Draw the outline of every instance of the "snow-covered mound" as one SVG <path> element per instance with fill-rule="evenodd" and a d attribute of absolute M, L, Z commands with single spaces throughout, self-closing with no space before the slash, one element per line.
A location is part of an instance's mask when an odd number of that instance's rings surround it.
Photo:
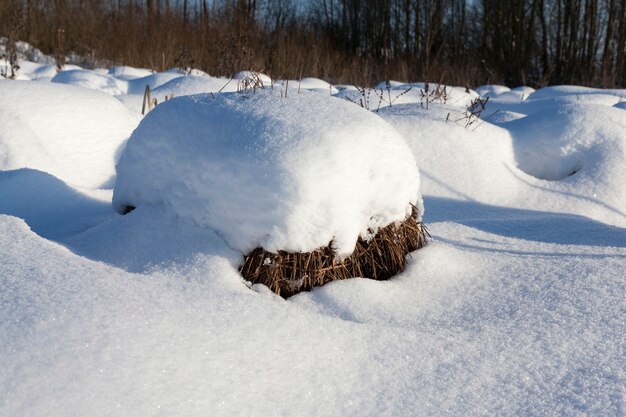
<path fill-rule="evenodd" d="M 345 89 L 337 92 L 336 96 L 343 98 L 358 104 L 364 103 L 363 105 L 371 110 L 376 111 L 389 106 L 394 106 L 406 104 L 417 104 L 424 107 L 429 107 L 431 103 L 446 104 L 462 108 L 468 106 L 473 100 L 479 96 L 475 91 L 464 88 L 444 85 L 438 85 L 435 83 L 429 83 L 428 88 L 428 100 L 426 100 L 426 84 L 422 82 L 418 83 L 392 84 L 388 86 L 379 84 L 375 89 Z"/>
<path fill-rule="evenodd" d="M 198 76 L 190 75 L 188 76 L 180 76 L 169 81 L 151 90 L 151 98 L 157 100 L 157 103 L 162 103 L 167 98 L 177 97 L 205 93 L 232 92 L 237 91 L 238 86 L 237 81 L 229 78 L 222 78 L 207 76 Z M 144 97 L 143 92 L 140 94 L 130 94 L 116 97 L 128 107 L 136 112 L 141 112 L 143 107 Z"/>
<path fill-rule="evenodd" d="M 121 80 L 131 80 L 148 76 L 153 75 L 154 71 L 148 69 L 142 68 L 136 68 L 128 66 L 116 66 L 111 68 L 106 72 L 110 75 Z"/>
<path fill-rule="evenodd" d="M 599 106 L 579 104 L 563 106 L 547 111 L 534 114 L 506 125 L 515 138 L 516 158 L 520 167 L 526 172 L 538 178 L 550 180 L 560 180 L 572 175 L 591 174 L 599 175 L 598 180 L 609 178 L 622 178 L 626 181 L 626 118 L 616 109 Z M 625 184 L 619 184 L 619 188 L 624 188 Z"/>
<path fill-rule="evenodd" d="M 511 91 L 509 87 L 501 85 L 484 85 L 476 88 L 475 91 L 483 98 L 496 96 Z"/>
<path fill-rule="evenodd" d="M 331 243 L 339 255 L 350 254 L 359 235 L 366 236 L 378 227 L 402 220 L 411 212 L 410 204 L 416 204 L 422 212 L 419 190 L 419 176 L 415 160 L 401 136 L 378 116 L 343 100 L 314 93 L 292 91 L 288 98 L 281 98 L 279 89 L 265 89 L 254 92 L 181 97 L 163 103 L 146 116 L 131 138 L 119 161 L 113 203 L 118 212 L 130 206 L 163 204 L 181 217 L 218 231 L 233 248 L 246 252 L 260 245 L 268 251 L 284 250 L 308 252 Z"/>
<path fill-rule="evenodd" d="M 73 70 L 63 71 L 54 76 L 50 81 L 54 83 L 73 85 L 100 91 L 113 95 L 118 95 L 125 94 L 128 89 L 128 84 L 124 81 L 111 76 L 99 73 L 95 71 L 80 69 L 82 70 Z"/>
<path fill-rule="evenodd" d="M 607 93 L 606 90 L 594 90 L 597 92 L 585 94 L 559 94 L 551 95 L 545 94 L 539 95 L 537 99 L 534 92 L 528 98 L 511 96 L 509 92 L 494 97 L 490 99 L 486 106 L 486 114 L 493 114 L 497 112 L 507 111 L 519 113 L 526 115 L 540 113 L 564 106 L 573 105 L 594 105 L 610 107 L 618 103 L 621 99 L 619 96 Z M 541 92 L 542 90 L 536 91 Z"/>
<path fill-rule="evenodd" d="M 539 99 L 567 96 L 582 96 L 602 94 L 607 95 L 614 95 L 620 97 L 626 97 L 626 89 L 600 89 L 580 86 L 564 85 L 560 85 L 556 86 L 552 86 L 541 88 L 530 95 L 529 98 L 534 100 Z"/>
<path fill-rule="evenodd" d="M 54 64 L 55 60 L 53 57 L 46 55 L 38 49 L 26 42 L 22 41 L 16 41 L 15 44 L 18 59 L 21 66 L 21 61 L 30 61 L 34 63 L 43 64 Z M 0 55 L 6 54 L 6 46 L 8 42 L 8 38 L 4 37 L 0 37 Z"/>
<path fill-rule="evenodd" d="M 182 76 L 181 74 L 173 72 L 162 72 L 160 73 L 155 73 L 144 77 L 128 80 L 128 94 L 144 94 L 147 85 L 149 85 L 150 89 L 154 89 L 174 79 L 178 78 Z"/>
<path fill-rule="evenodd" d="M 116 154 L 137 124 L 139 120 L 116 99 L 104 93 L 74 86 L 47 83 L 0 80 L 0 170 L 8 170 L 28 167 L 46 172 L 75 185 L 93 188 L 106 186 L 115 173 Z"/>
<path fill-rule="evenodd" d="M 269 87 L 272 83 L 272 78 L 267 75 L 263 73 L 252 71 L 241 71 L 234 74 L 232 78 L 235 80 L 244 81 L 242 80 L 258 79 L 265 87 Z"/>
<path fill-rule="evenodd" d="M 326 81 L 318 78 L 310 77 L 306 77 L 299 80 L 289 80 L 288 83 L 290 87 L 310 90 L 326 94 L 331 94 L 333 95 L 339 93 L 339 90 Z M 281 84 L 285 85 L 287 81 L 282 81 Z"/>
<path fill-rule="evenodd" d="M 450 198 L 470 199 L 492 203 L 505 201 L 516 196 L 518 187 L 512 179 L 508 169 L 515 166 L 514 156 L 511 136 L 506 130 L 488 123 L 484 123 L 476 129 L 477 124 L 465 129 L 466 120 L 455 106 L 436 104 L 426 110 L 413 103 L 385 108 L 380 111 L 380 115 L 402 133 L 412 149 L 418 163 L 423 181 L 423 193 Z"/>
<path fill-rule="evenodd" d="M 176 78 L 152 90 L 152 97 L 158 98 L 160 103 L 166 95 L 170 97 L 175 96 L 185 96 L 203 93 L 230 92 L 237 91 L 237 83 L 228 78 L 221 77 L 199 76 L 189 75 Z"/>
<path fill-rule="evenodd" d="M 466 118 L 451 106 L 436 104 L 426 111 L 414 105 L 393 106 L 381 110 L 380 114 L 403 134 L 413 150 L 423 178 L 423 191 L 425 195 L 476 201 L 486 204 L 535 210 L 582 215 L 616 226 L 626 227 L 626 120 L 621 109 L 600 105 L 572 104 L 558 105 L 560 98 L 523 101 L 514 108 L 528 109 L 530 115 L 505 111 L 494 114 L 488 109 L 486 119 L 465 128 Z M 546 100 L 556 106 L 531 110 L 532 102 L 540 107 L 546 105 Z M 493 119 L 499 128 L 489 122 Z"/>

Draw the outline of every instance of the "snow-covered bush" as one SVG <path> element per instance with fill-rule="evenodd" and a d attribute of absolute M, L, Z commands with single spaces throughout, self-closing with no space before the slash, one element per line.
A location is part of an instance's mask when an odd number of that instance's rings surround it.
<path fill-rule="evenodd" d="M 259 89 L 252 92 L 180 97 L 161 104 L 144 119 L 129 141 L 117 167 L 118 176 L 113 198 L 114 207 L 121 213 L 140 205 L 161 205 L 195 224 L 216 230 L 231 246 L 245 254 L 257 248 L 274 253 L 279 251 L 306 253 L 326 248 L 325 259 L 343 258 L 353 254 L 359 237 L 366 243 L 380 228 L 409 219 L 419 222 L 422 211 L 418 170 L 413 155 L 401 136 L 378 116 L 343 100 L 310 92 L 290 92 L 288 98 L 282 98 L 280 89 Z M 413 250 L 421 245 L 421 241 L 409 247 Z M 423 233 L 418 222 L 416 233 Z M 400 262 L 403 267 L 405 251 Z"/>
<path fill-rule="evenodd" d="M 164 204 L 181 216 L 220 232 L 230 245 L 245 253 L 259 245 L 268 250 L 309 251 L 328 245 L 331 240 L 338 255 L 351 254 L 358 236 L 404 218 L 411 213 L 411 203 L 420 206 L 418 170 L 413 156 L 401 136 L 379 117 L 342 100 L 313 93 L 292 94 L 286 99 L 281 98 L 278 90 L 263 89 L 253 94 L 200 95 L 176 98 L 160 105 L 144 119 L 132 136 L 117 166 L 117 180 L 113 203 L 118 211 L 143 204 Z"/>

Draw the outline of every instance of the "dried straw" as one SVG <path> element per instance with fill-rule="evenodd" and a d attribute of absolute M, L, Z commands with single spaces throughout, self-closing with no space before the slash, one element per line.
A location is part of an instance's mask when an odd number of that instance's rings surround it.
<path fill-rule="evenodd" d="M 299 292 L 310 290 L 314 287 L 323 285 L 331 281 L 359 277 L 363 277 L 378 280 L 386 280 L 404 270 L 406 254 L 425 246 L 430 236 L 425 226 L 417 220 L 417 209 L 413 206 L 413 213 L 402 222 L 392 224 L 380 229 L 368 242 L 359 236 L 354 252 L 342 260 L 337 260 L 331 244 L 308 253 L 290 253 L 282 250 L 277 253 L 269 252 L 261 248 L 256 248 L 244 257 L 244 261 L 239 270 L 245 279 L 254 283 L 264 284 L 277 294 L 286 298 Z"/>

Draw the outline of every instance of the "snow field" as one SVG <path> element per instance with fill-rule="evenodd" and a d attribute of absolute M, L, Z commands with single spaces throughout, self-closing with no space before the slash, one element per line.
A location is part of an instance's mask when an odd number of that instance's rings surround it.
<path fill-rule="evenodd" d="M 104 78 L 82 72 L 84 87 L 44 82 L 57 75 L 52 62 L 26 64 L 23 77 L 40 81 L 0 81 L 0 416 L 118 416 L 250 416 L 401 416 L 624 416 L 626 408 L 626 256 L 624 147 L 626 131 L 622 90 L 597 90 L 566 86 L 542 89 L 481 87 L 423 110 L 418 93 L 409 92 L 375 114 L 343 99 L 354 87 L 342 86 L 338 97 L 301 90 L 281 99 L 279 90 L 259 94 L 216 94 L 220 79 L 194 71 L 191 77 L 176 71 L 155 74 L 131 67 L 94 72 L 130 88 L 119 97 L 83 87 L 102 89 Z M 404 185 L 383 187 L 377 172 L 402 173 L 418 161 L 426 217 L 434 242 L 410 255 L 406 271 L 386 282 L 356 279 L 333 283 L 285 301 L 258 284 L 250 288 L 237 272 L 242 253 L 220 230 L 239 216 L 258 219 L 235 232 L 276 231 L 269 225 L 304 228 L 316 237 L 314 223 L 356 227 L 369 220 L 365 212 L 354 214 L 366 199 L 391 201 L 407 190 Z M 111 206 L 115 162 L 134 128 L 135 132 L 118 166 L 128 177 L 120 181 L 142 201 L 134 211 L 122 217 Z M 478 95 L 492 94 L 481 120 L 465 129 L 464 106 Z M 147 81 L 161 103 L 140 122 L 140 104 Z M 298 200 L 311 209 L 300 225 L 287 221 Z M 211 212 L 226 216 L 215 225 L 202 216 Z M 316 146 L 306 149 L 303 133 Z M 407 89 L 393 82 L 394 94 Z M 178 98 L 163 104 L 165 93 Z"/>

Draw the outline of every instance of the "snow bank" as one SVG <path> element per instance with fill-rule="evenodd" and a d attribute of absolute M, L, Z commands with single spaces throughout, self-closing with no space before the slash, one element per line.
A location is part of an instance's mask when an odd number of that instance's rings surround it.
<path fill-rule="evenodd" d="M 427 111 L 415 105 L 395 106 L 381 110 L 380 114 L 402 133 L 413 150 L 422 174 L 424 194 L 438 197 L 477 201 L 485 204 L 582 215 L 616 226 L 626 227 L 626 121 L 621 110 L 609 106 L 583 104 L 572 96 L 551 99 L 527 100 L 512 107 L 521 110 L 527 110 L 530 115 L 505 111 L 495 113 L 488 105 L 485 117 L 490 121 L 479 121 L 468 128 L 462 127 L 466 119 L 451 106 L 436 104 Z M 493 118 L 500 128 L 489 123 Z M 563 98 L 569 104 L 559 104 Z"/>
<path fill-rule="evenodd" d="M 54 76 L 51 80 L 51 82 L 78 86 L 104 92 L 111 95 L 116 95 L 125 94 L 128 89 L 128 84 L 124 81 L 111 76 L 99 73 L 95 71 L 80 69 L 82 70 L 73 70 L 63 71 Z"/>
<path fill-rule="evenodd" d="M 402 138 L 379 117 L 348 102 L 314 93 L 291 91 L 287 99 L 281 98 L 279 89 L 267 89 L 245 94 L 204 95 L 176 98 L 160 105 L 147 116 L 133 134 L 117 166 L 117 180 L 113 200 L 116 209 L 121 212 L 127 206 L 154 205 L 163 204 L 180 216 L 217 231 L 236 249 L 246 252 L 259 245 L 267 250 L 310 251 L 327 245 L 332 241 L 338 255 L 352 253 L 358 235 L 367 236 L 368 231 L 405 218 L 410 212 L 410 203 L 420 205 L 418 171 L 414 159 Z"/>
<path fill-rule="evenodd" d="M 44 171 L 72 184 L 92 188 L 106 186 L 115 173 L 116 154 L 139 121 L 118 101 L 107 94 L 78 87 L 65 85 L 23 81 L 0 81 L 0 170 L 7 170 L 27 167 Z"/>

